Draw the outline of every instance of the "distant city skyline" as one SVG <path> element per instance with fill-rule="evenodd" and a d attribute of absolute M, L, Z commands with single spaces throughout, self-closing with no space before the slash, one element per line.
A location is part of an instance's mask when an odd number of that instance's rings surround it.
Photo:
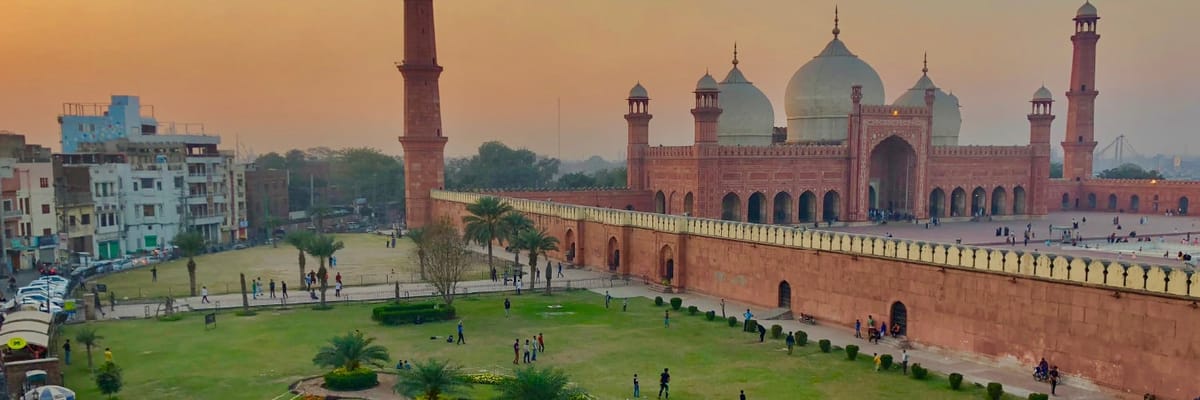
<path fill-rule="evenodd" d="M 0 51 L 9 61 L 0 65 L 0 128 L 29 135 L 29 141 L 61 149 L 56 117 L 66 102 L 107 102 L 111 93 L 136 95 L 155 108 L 159 121 L 203 122 L 209 132 L 222 135 L 230 149 L 236 140 L 259 154 L 293 148 L 369 146 L 399 155 L 404 83 L 392 63 L 402 60 L 402 2 L 236 1 L 152 3 L 116 0 L 100 3 L 15 1 L 0 6 Z M 688 144 L 692 138 L 691 90 L 706 69 L 719 79 L 729 70 L 733 42 L 738 42 L 742 72 L 773 102 L 777 127 L 786 125 L 782 96 L 789 77 L 830 39 L 833 2 L 757 1 L 749 8 L 744 3 L 701 0 L 551 2 L 528 0 L 436 1 L 444 126 L 448 157 L 468 155 L 490 139 L 556 156 L 556 100 L 562 98 L 562 158 L 622 157 L 625 146 L 624 96 L 639 80 L 651 94 L 651 144 Z M 968 2 L 933 0 L 898 7 L 891 1 L 840 2 L 842 40 L 881 74 L 889 103 L 918 80 L 923 52 L 929 52 L 930 76 L 937 85 L 957 95 L 964 108 L 960 144 L 1019 144 L 1028 139 L 1029 96 L 1044 82 L 1057 99 L 1053 143 L 1062 140 L 1074 13 L 1081 1 Z M 1188 18 L 1200 12 L 1200 3 L 1154 0 L 1142 2 L 1097 1 L 1100 19 L 1096 136 L 1101 149 L 1121 133 L 1129 136 L 1141 154 L 1197 152 L 1187 108 L 1200 103 L 1200 82 L 1190 73 L 1197 61 Z"/>

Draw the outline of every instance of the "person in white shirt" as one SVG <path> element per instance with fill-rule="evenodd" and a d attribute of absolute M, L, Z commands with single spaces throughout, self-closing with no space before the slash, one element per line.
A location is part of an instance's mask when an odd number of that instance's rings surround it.
<path fill-rule="evenodd" d="M 902 350 L 902 352 L 901 363 L 904 375 L 907 375 L 908 364 L 909 360 L 909 356 L 906 351 L 907 350 Z"/>
<path fill-rule="evenodd" d="M 205 303 L 210 303 L 209 299 L 208 298 L 208 290 L 206 286 L 203 286 L 201 291 L 202 297 L 202 304 Z"/>

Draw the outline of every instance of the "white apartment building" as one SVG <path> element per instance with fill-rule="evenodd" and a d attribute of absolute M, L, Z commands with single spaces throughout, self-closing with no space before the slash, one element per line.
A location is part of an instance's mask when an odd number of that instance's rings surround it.
<path fill-rule="evenodd" d="M 124 188 L 128 185 L 131 172 L 129 163 L 105 163 L 103 164 L 93 164 L 88 167 L 92 187 L 91 191 L 94 213 L 90 216 L 86 214 L 81 216 L 80 224 L 85 225 L 92 224 L 94 228 L 93 239 L 96 259 L 103 260 L 124 257 L 126 249 L 122 246 L 124 239 L 124 218 L 122 208 L 126 206 L 126 196 Z"/>
<path fill-rule="evenodd" d="M 127 251 L 135 252 L 165 249 L 179 232 L 179 226 L 182 221 L 180 204 L 185 194 L 185 183 L 183 163 L 170 163 L 167 155 L 153 155 L 154 163 L 139 163 L 136 156 L 131 158 L 131 172 L 123 193 L 124 215 L 124 241 Z"/>
<path fill-rule="evenodd" d="M 21 268 L 30 268 L 38 262 L 53 262 L 56 256 L 55 252 L 60 222 L 56 215 L 56 207 L 54 186 L 53 163 L 48 162 L 18 162 L 14 167 L 14 174 L 20 182 L 20 187 L 17 192 L 17 204 L 21 214 L 18 224 L 17 234 L 23 245 Z"/>

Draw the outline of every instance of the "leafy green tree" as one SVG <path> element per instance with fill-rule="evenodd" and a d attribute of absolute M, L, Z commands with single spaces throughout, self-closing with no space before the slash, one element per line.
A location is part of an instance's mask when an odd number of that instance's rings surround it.
<path fill-rule="evenodd" d="M 87 355 L 89 372 L 94 370 L 93 364 L 92 349 L 98 346 L 99 340 L 103 339 L 103 336 L 100 336 L 95 328 L 89 326 L 85 326 L 76 334 L 75 339 L 77 344 L 84 345 Z"/>
<path fill-rule="evenodd" d="M 102 394 L 106 395 L 111 399 L 113 395 L 119 392 L 123 386 L 122 371 L 115 363 L 108 361 L 101 367 L 95 376 L 96 383 Z"/>
<path fill-rule="evenodd" d="M 305 280 L 305 274 L 306 260 L 305 253 L 309 243 L 315 235 L 311 232 L 306 230 L 296 230 L 291 232 L 290 232 L 285 236 L 284 241 L 295 248 L 298 252 L 299 280 L 298 282 L 302 284 Z"/>
<path fill-rule="evenodd" d="M 194 260 L 195 256 L 200 254 L 206 248 L 206 240 L 199 232 L 193 231 L 188 231 L 177 235 L 172 242 L 174 246 L 178 247 L 184 256 L 188 258 L 187 267 L 191 296 L 197 296 L 196 283 L 196 264 Z"/>
<path fill-rule="evenodd" d="M 524 400 L 528 399 L 551 400 L 570 400 L 586 394 L 582 389 L 571 385 L 568 376 L 560 370 L 552 368 L 525 367 L 517 369 L 515 378 L 502 381 L 499 387 L 500 394 L 495 400 Z"/>
<path fill-rule="evenodd" d="M 329 368 L 342 368 L 348 371 L 354 371 L 364 364 L 382 368 L 391 360 L 387 350 L 384 346 L 373 344 L 376 338 L 366 337 L 359 331 L 353 331 L 341 336 L 336 336 L 330 339 L 326 345 L 321 347 L 313 358 L 314 365 Z"/>
<path fill-rule="evenodd" d="M 489 196 L 481 198 L 473 204 L 469 204 L 465 209 L 472 214 L 462 218 L 466 226 L 465 237 L 471 241 L 486 246 L 488 253 L 488 260 L 489 268 L 492 274 L 496 273 L 493 261 L 493 241 L 503 236 L 503 217 L 513 211 L 512 206 L 496 197 Z"/>
<path fill-rule="evenodd" d="M 627 171 L 625 167 L 620 167 L 616 168 L 598 170 L 591 175 L 595 182 L 595 186 L 602 187 L 622 188 L 627 186 Z"/>
<path fill-rule="evenodd" d="M 550 185 L 559 168 L 559 161 L 553 158 L 541 157 L 531 151 L 523 149 L 515 150 L 499 142 L 494 141 L 484 143 L 480 146 L 477 154 L 464 161 L 452 161 L 445 172 L 448 186 L 452 188 L 544 188 Z"/>
<path fill-rule="evenodd" d="M 514 252 L 514 266 L 519 269 L 517 274 L 520 274 L 520 264 L 519 260 L 520 254 L 520 249 L 517 243 L 519 235 L 522 231 L 533 228 L 533 223 L 525 215 L 515 212 L 510 212 L 502 217 L 503 234 L 502 239 L 507 242 L 507 247 Z"/>
<path fill-rule="evenodd" d="M 333 179 L 337 181 L 345 193 L 350 194 L 355 198 L 366 198 L 370 204 L 383 204 L 390 200 L 404 200 L 404 177 L 403 164 L 395 157 L 384 154 L 378 149 L 362 147 L 338 150 L 332 160 L 332 167 Z"/>
<path fill-rule="evenodd" d="M 275 152 L 269 152 L 258 157 L 254 162 L 257 166 L 268 169 L 272 169 L 287 170 L 287 159 Z"/>
<path fill-rule="evenodd" d="M 400 370 L 393 390 L 398 393 L 411 398 L 422 396 L 429 400 L 436 400 L 454 398 L 464 393 L 471 385 L 460 367 L 443 360 L 430 359 L 426 361 L 413 364 L 413 368 Z"/>
<path fill-rule="evenodd" d="M 326 293 L 328 286 L 328 272 L 326 268 L 326 263 L 329 258 L 333 256 L 335 252 L 344 248 L 344 243 L 341 241 L 336 241 L 333 236 L 321 234 L 317 234 L 307 244 L 306 251 L 309 255 L 319 259 L 319 268 L 317 272 L 317 277 L 320 284 L 320 307 L 326 307 Z"/>
<path fill-rule="evenodd" d="M 1165 179 L 1157 170 L 1151 170 L 1147 171 L 1137 164 L 1130 163 L 1126 163 L 1114 168 L 1101 171 L 1098 177 L 1106 179 Z"/>
<path fill-rule="evenodd" d="M 562 175 L 558 180 L 558 186 L 562 188 L 577 188 L 594 187 L 598 185 L 594 177 L 584 173 L 577 172 L 575 173 L 570 173 Z"/>
<path fill-rule="evenodd" d="M 544 255 L 548 252 L 558 250 L 558 238 L 546 234 L 545 230 L 526 229 L 519 234 L 517 241 L 517 248 L 529 251 L 529 264 L 532 272 L 536 270 L 539 255 Z M 547 287 L 547 294 L 550 294 L 550 279 L 551 275 L 550 271 L 545 271 Z"/>

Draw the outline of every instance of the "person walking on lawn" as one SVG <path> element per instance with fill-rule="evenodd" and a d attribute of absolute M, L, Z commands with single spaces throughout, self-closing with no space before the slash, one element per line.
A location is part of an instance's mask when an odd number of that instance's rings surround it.
<path fill-rule="evenodd" d="M 788 355 L 792 355 L 793 351 L 793 348 L 796 342 L 795 335 L 794 337 L 793 332 L 789 332 L 785 340 L 786 345 L 788 350 Z"/>
<path fill-rule="evenodd" d="M 515 339 L 513 346 L 514 356 L 513 364 L 515 365 L 519 364 L 518 359 L 519 361 L 520 355 L 520 343 L 519 339 Z"/>
<path fill-rule="evenodd" d="M 544 352 L 544 338 L 542 333 L 537 334 L 537 341 L 539 349 L 539 351 Z"/>
<path fill-rule="evenodd" d="M 285 299 L 287 299 L 288 298 L 286 281 L 281 281 L 281 297 Z"/>
<path fill-rule="evenodd" d="M 907 350 L 902 350 L 901 364 L 904 376 L 905 375 L 907 375 L 908 364 L 909 360 L 909 356 L 906 351 Z"/>
<path fill-rule="evenodd" d="M 879 372 L 881 368 L 882 360 L 881 356 L 877 353 L 873 353 L 874 357 L 873 360 L 875 367 L 875 372 Z"/>
<path fill-rule="evenodd" d="M 531 361 L 536 362 L 537 358 L 537 353 L 539 352 L 538 347 L 537 340 L 537 336 L 534 336 L 532 340 L 531 357 Z"/>
<path fill-rule="evenodd" d="M 274 280 L 275 279 L 270 279 L 269 284 L 269 297 L 272 298 L 276 298 L 276 284 Z"/>
<path fill-rule="evenodd" d="M 664 326 L 665 328 L 669 328 L 669 323 L 670 319 L 669 310 L 665 310 L 664 319 Z"/>
<path fill-rule="evenodd" d="M 465 340 L 463 332 L 463 320 L 458 321 L 457 330 L 457 344 L 465 344 Z"/>
<path fill-rule="evenodd" d="M 744 319 L 743 331 L 749 331 L 749 324 L 752 319 L 753 319 L 753 315 L 750 310 L 748 308 L 744 314 L 743 313 Z"/>
<path fill-rule="evenodd" d="M 664 370 L 660 376 L 660 389 L 659 393 L 658 398 L 663 398 L 665 392 L 667 398 L 669 399 L 669 390 L 670 376 L 668 368 L 664 368 Z"/>
<path fill-rule="evenodd" d="M 639 382 L 638 375 L 635 373 L 633 377 L 633 397 L 636 398 L 640 398 L 640 387 Z"/>
<path fill-rule="evenodd" d="M 510 317 L 511 302 L 510 302 L 509 298 L 506 297 L 504 301 L 504 310 L 505 316 L 506 318 Z"/>

